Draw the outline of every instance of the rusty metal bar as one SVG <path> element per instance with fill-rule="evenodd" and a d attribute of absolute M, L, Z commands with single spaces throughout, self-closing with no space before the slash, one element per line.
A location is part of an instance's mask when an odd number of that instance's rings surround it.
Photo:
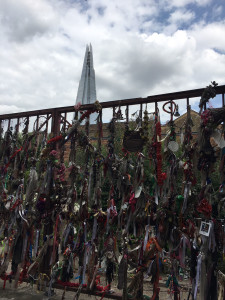
<path fill-rule="evenodd" d="M 10 130 L 10 127 L 11 119 L 8 119 L 8 129 L 6 130 Z"/>
<path fill-rule="evenodd" d="M 47 128 L 48 125 L 48 121 L 51 117 L 52 116 L 47 116 L 46 120 L 43 122 L 37 130 L 38 131 L 39 131 L 44 127 L 45 123 Z"/>
<path fill-rule="evenodd" d="M 71 125 L 71 123 L 63 116 L 61 116 L 62 121 L 63 119 L 64 125 L 65 127 L 66 125 L 67 123 L 70 127 Z M 67 113 L 64 114 L 67 115 Z"/>
<path fill-rule="evenodd" d="M 55 108 L 52 114 L 52 123 L 51 132 L 55 135 L 53 136 L 58 136 L 60 131 L 60 112 L 56 109 Z"/>
<path fill-rule="evenodd" d="M 36 131 L 38 131 L 39 123 L 39 115 L 37 115 L 36 122 Z"/>
<path fill-rule="evenodd" d="M 66 123 L 68 122 L 67 119 L 67 113 L 65 111 L 64 118 L 64 129 L 63 129 L 65 133 L 66 129 Z"/>
<path fill-rule="evenodd" d="M 142 120 L 143 108 L 143 104 L 141 102 L 140 107 L 140 111 L 139 115 L 141 120 L 141 126 L 142 124 Z"/>
<path fill-rule="evenodd" d="M 20 118 L 17 118 L 16 131 L 17 134 L 19 131 L 19 126 Z"/>
<path fill-rule="evenodd" d="M 113 107 L 113 118 L 115 118 L 115 107 Z"/>
<path fill-rule="evenodd" d="M 48 122 L 51 117 L 51 114 L 50 117 L 48 113 L 47 115 L 47 119 L 46 122 L 47 120 L 46 125 L 46 136 L 47 138 L 48 130 Z"/>
<path fill-rule="evenodd" d="M 187 106 L 188 108 L 190 104 L 189 103 L 189 98 L 187 97 L 186 101 L 187 99 Z"/>
<path fill-rule="evenodd" d="M 155 101 L 155 119 L 158 115 L 158 103 L 159 102 Z"/>
<path fill-rule="evenodd" d="M 126 108 L 126 125 L 128 128 L 129 124 L 129 105 L 127 105 Z"/>
<path fill-rule="evenodd" d="M 130 99 L 118 100 L 106 102 L 101 102 L 102 108 L 109 108 L 111 107 L 133 105 L 147 103 L 152 103 L 165 101 L 172 100 L 179 100 L 188 98 L 199 97 L 201 96 L 205 88 L 201 88 L 203 89 L 198 89 L 178 92 L 158 95 L 149 96 L 145 98 L 134 98 Z M 20 117 L 20 118 L 41 115 L 59 113 L 74 112 L 74 106 L 63 107 L 46 109 L 40 110 L 30 111 L 19 113 L 8 114 L 0 115 L 0 120 L 5 119 L 10 119 Z M 217 94 L 225 94 L 225 85 L 215 87 L 215 89 Z M 81 105 L 81 110 L 85 110 L 94 109 L 94 104 Z"/>

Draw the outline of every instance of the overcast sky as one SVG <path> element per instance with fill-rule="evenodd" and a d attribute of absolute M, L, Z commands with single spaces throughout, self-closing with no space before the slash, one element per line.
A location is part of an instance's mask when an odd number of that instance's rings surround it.
<path fill-rule="evenodd" d="M 91 43 L 93 47 L 94 64 L 96 76 L 97 98 L 102 101 L 139 97 L 204 87 L 214 80 L 221 85 L 225 84 L 225 15 L 224 0 L 79 0 L 0 0 L 0 114 L 5 113 L 61 106 L 75 105 L 76 96 L 81 73 L 86 44 Z"/>

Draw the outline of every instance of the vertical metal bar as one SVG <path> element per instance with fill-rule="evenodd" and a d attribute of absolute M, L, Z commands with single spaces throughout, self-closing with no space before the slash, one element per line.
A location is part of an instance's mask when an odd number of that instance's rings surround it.
<path fill-rule="evenodd" d="M 1 141 L 3 132 L 2 125 L 2 118 L 0 121 L 0 143 Z"/>
<path fill-rule="evenodd" d="M 16 131 L 16 136 L 18 134 L 19 130 L 19 126 L 20 118 L 18 116 L 17 120 L 16 129 L 15 127 Z"/>
<path fill-rule="evenodd" d="M 171 122 L 173 122 L 173 103 L 171 99 L 170 102 L 170 108 L 171 118 Z"/>
<path fill-rule="evenodd" d="M 58 136 L 58 135 L 60 131 L 60 122 L 61 114 L 57 111 L 59 110 L 55 109 L 54 110 L 52 113 L 52 123 L 51 132 L 52 132 L 54 136 Z"/>
<path fill-rule="evenodd" d="M 141 119 L 141 127 L 142 125 L 142 120 L 143 108 L 143 104 L 141 102 L 140 107 L 140 111 L 139 115 Z"/>
<path fill-rule="evenodd" d="M 115 118 L 115 105 L 113 108 L 113 118 Z"/>
<path fill-rule="evenodd" d="M 222 95 L 222 105 L 224 108 L 225 104 L 224 94 L 224 92 Z"/>
<path fill-rule="evenodd" d="M 55 134 L 54 133 L 55 121 L 55 110 L 53 110 L 51 115 L 52 117 L 51 129 L 51 133 Z"/>
<path fill-rule="evenodd" d="M 65 111 L 64 116 L 64 126 L 63 130 L 65 133 L 66 129 L 66 123 L 67 117 L 67 113 Z"/>
<path fill-rule="evenodd" d="M 10 127 L 11 119 L 8 119 L 8 129 L 6 130 L 10 130 Z"/>
<path fill-rule="evenodd" d="M 189 100 L 188 96 L 186 100 L 187 104 L 187 108 L 189 105 Z"/>
<path fill-rule="evenodd" d="M 27 121 L 26 134 L 29 132 L 29 125 L 30 117 L 27 117 Z"/>
<path fill-rule="evenodd" d="M 47 114 L 47 118 L 46 127 L 46 138 L 48 134 L 48 124 L 49 122 L 48 117 L 49 119 L 49 114 Z"/>
<path fill-rule="evenodd" d="M 126 108 L 126 123 L 129 124 L 129 105 L 127 105 Z"/>
<path fill-rule="evenodd" d="M 36 124 L 36 131 L 38 131 L 39 125 L 39 115 L 37 115 Z"/>
<path fill-rule="evenodd" d="M 157 117 L 158 113 L 158 104 L 156 100 L 155 102 L 155 114 Z"/>

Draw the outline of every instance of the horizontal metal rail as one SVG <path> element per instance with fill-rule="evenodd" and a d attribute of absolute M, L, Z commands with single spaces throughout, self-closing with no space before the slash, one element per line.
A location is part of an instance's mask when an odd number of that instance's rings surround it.
<path fill-rule="evenodd" d="M 179 100 L 193 98 L 197 97 L 201 97 L 201 96 L 205 88 L 200 88 L 202 89 L 197 89 L 178 92 L 172 93 L 162 94 L 150 96 L 143 98 L 142 97 L 136 98 L 127 99 L 102 102 L 101 103 L 102 108 L 111 108 L 121 106 L 133 105 L 159 102 L 171 100 Z M 56 115 L 62 113 L 74 112 L 74 106 L 67 106 L 65 107 L 61 107 L 53 108 L 38 110 L 22 112 L 6 114 L 0 115 L 0 120 L 20 118 L 36 116 L 51 114 Z M 215 88 L 217 94 L 222 94 L 224 100 L 225 89 L 225 85 L 221 85 L 216 87 Z M 94 104 L 81 105 L 81 110 L 88 110 L 94 108 Z"/>

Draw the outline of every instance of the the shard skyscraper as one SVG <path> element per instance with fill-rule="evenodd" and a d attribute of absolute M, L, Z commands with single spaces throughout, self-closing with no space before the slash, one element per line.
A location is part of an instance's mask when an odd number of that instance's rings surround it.
<path fill-rule="evenodd" d="M 95 77 L 95 73 L 93 65 L 93 56 L 91 43 L 89 47 L 87 44 L 84 60 L 82 72 L 77 94 L 76 103 L 77 105 L 80 101 L 81 105 L 94 103 L 96 100 L 96 90 Z M 95 113 L 90 116 L 90 122 L 91 124 L 95 123 L 96 117 L 97 119 L 97 114 Z"/>

